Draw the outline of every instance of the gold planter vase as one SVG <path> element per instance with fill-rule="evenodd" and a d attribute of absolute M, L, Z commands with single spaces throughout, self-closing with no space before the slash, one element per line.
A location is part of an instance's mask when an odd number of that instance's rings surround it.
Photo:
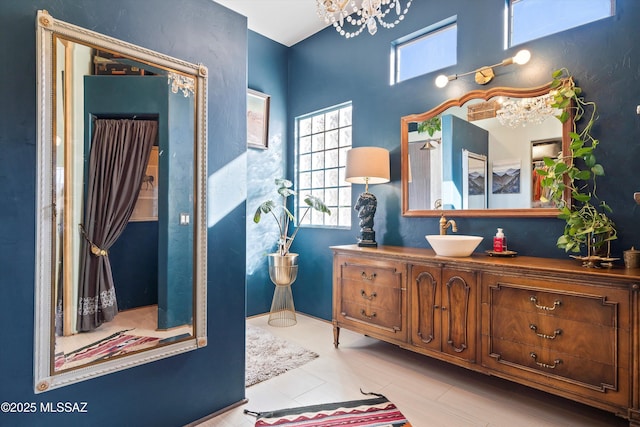
<path fill-rule="evenodd" d="M 283 256 L 277 253 L 270 253 L 268 257 L 269 275 L 271 280 L 275 285 L 275 289 L 269 317 L 268 324 L 272 326 L 286 327 L 295 325 L 297 323 L 293 298 L 291 288 L 291 284 L 296 280 L 298 271 L 298 254 L 294 253 L 289 253 Z"/>

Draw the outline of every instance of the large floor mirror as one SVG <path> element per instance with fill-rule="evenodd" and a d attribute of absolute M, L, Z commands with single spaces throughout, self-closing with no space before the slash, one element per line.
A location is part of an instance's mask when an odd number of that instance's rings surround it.
<path fill-rule="evenodd" d="M 203 65 L 193 64 L 55 19 L 45 11 L 37 12 L 38 165 L 34 375 L 35 392 L 42 392 L 206 346 L 206 122 L 207 70 Z"/>
<path fill-rule="evenodd" d="M 568 149 L 571 120 L 563 123 L 555 117 L 560 113 L 550 106 L 550 84 L 532 88 L 511 88 L 503 87 L 472 91 L 456 99 L 451 99 L 428 111 L 401 118 L 401 147 L 402 203 L 403 215 L 419 217 L 438 216 L 447 211 L 446 215 L 465 216 L 540 217 L 558 216 L 558 207 L 545 203 L 536 169 L 544 167 L 543 158 L 557 156 Z M 570 203 L 568 192 L 564 197 Z"/>

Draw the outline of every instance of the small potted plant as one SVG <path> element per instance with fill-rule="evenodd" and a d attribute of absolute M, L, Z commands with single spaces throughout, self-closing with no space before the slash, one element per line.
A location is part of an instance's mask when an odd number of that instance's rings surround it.
<path fill-rule="evenodd" d="M 599 266 L 602 261 L 609 261 L 611 241 L 618 238 L 614 222 L 606 215 L 613 210 L 603 201 L 598 199 L 596 192 L 596 177 L 604 175 L 604 168 L 597 161 L 594 151 L 600 142 L 590 134 L 597 117 L 597 107 L 595 103 L 584 99 L 581 88 L 575 85 L 573 78 L 565 68 L 554 72 L 550 92 L 553 98 L 551 106 L 562 112 L 556 116 L 563 124 L 572 118 L 572 130 L 569 134 L 571 140 L 569 150 L 555 158 L 544 158 L 545 168 L 537 172 L 543 177 L 542 186 L 547 193 L 543 200 L 553 202 L 560 210 L 559 218 L 564 219 L 566 223 L 563 234 L 557 239 L 557 246 L 568 252 L 580 253 L 586 246 L 587 252 L 586 257 L 575 257 L 583 260 L 587 266 Z M 574 204 L 566 203 L 565 197 L 568 189 Z M 579 131 L 577 124 L 584 117 L 587 123 Z"/>

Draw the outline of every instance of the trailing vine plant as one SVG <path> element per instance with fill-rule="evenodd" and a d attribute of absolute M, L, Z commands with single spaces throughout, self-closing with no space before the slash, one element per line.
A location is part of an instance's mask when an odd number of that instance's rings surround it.
<path fill-rule="evenodd" d="M 573 78 L 565 67 L 553 73 L 550 93 L 553 99 L 551 106 L 561 111 L 556 117 L 563 123 L 572 120 L 572 128 L 569 134 L 570 139 L 569 152 L 560 153 L 556 158 L 544 158 L 545 169 L 537 171 L 542 177 L 542 187 L 547 191 L 543 201 L 551 201 L 561 210 L 558 217 L 566 221 L 563 234 L 558 238 L 556 245 L 568 252 L 581 252 L 583 247 L 587 247 L 587 257 L 593 257 L 598 249 L 605 248 L 607 258 L 610 251 L 610 241 L 617 238 L 615 223 L 606 215 L 612 211 L 605 201 L 598 199 L 596 192 L 596 179 L 605 173 L 602 165 L 598 163 L 594 152 L 600 141 L 590 133 L 597 119 L 597 104 L 592 101 L 586 101 L 582 95 L 582 89 L 576 85 Z M 564 198 L 567 188 L 574 203 L 568 203 Z"/>

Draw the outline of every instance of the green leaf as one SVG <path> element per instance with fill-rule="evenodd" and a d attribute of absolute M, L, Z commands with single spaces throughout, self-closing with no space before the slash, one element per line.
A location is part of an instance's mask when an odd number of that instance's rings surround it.
<path fill-rule="evenodd" d="M 285 187 L 279 187 L 277 191 L 281 196 L 286 197 L 290 196 L 295 194 L 295 191 L 289 188 Z"/>
<path fill-rule="evenodd" d="M 604 169 L 601 164 L 596 164 L 592 167 L 591 168 L 592 173 L 597 176 L 602 176 L 605 174 Z"/>
<path fill-rule="evenodd" d="M 261 214 L 264 213 L 268 213 L 272 211 L 275 207 L 275 203 L 271 200 L 270 200 L 263 202 L 257 209 L 254 215 L 253 220 L 255 223 L 259 223 L 261 219 Z"/>
<path fill-rule="evenodd" d="M 591 196 L 587 194 L 577 193 L 575 193 L 571 196 L 578 201 L 582 202 L 586 202 L 590 200 L 591 198 Z"/>
<path fill-rule="evenodd" d="M 552 74 L 552 78 L 557 79 L 563 74 L 563 70 L 561 69 L 557 69 L 559 70 L 555 70 Z"/>
<path fill-rule="evenodd" d="M 289 188 L 293 187 L 293 183 L 290 181 L 286 179 L 282 178 L 276 178 L 275 181 L 276 186 L 278 186 L 279 188 L 286 187 L 284 188 Z"/>
<path fill-rule="evenodd" d="M 330 210 L 325 204 L 322 200 L 317 197 L 309 195 L 304 199 L 305 203 L 312 208 L 320 212 L 325 213 L 331 215 L 331 211 Z"/>
<path fill-rule="evenodd" d="M 596 159 L 594 155 L 593 154 L 589 154 L 583 157 L 586 165 L 588 166 L 586 167 L 592 168 L 596 163 Z"/>
<path fill-rule="evenodd" d="M 576 174 L 575 175 L 574 179 L 583 180 L 587 180 L 591 178 L 591 172 L 587 170 L 583 170 L 585 171 L 580 171 Z"/>

